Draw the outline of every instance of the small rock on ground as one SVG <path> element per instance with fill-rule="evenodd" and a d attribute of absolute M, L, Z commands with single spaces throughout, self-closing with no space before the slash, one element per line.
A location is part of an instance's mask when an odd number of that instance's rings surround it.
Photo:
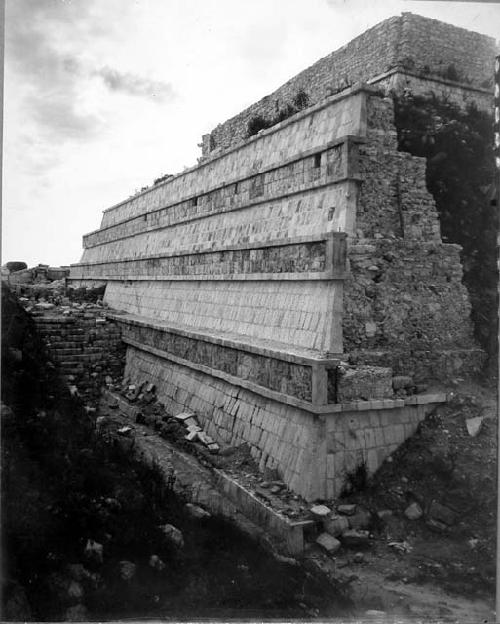
<path fill-rule="evenodd" d="M 423 512 L 420 506 L 417 502 L 413 502 L 406 508 L 404 513 L 406 517 L 410 520 L 416 520 L 422 517 L 423 513 Z"/>
<path fill-rule="evenodd" d="M 340 541 L 328 533 L 321 533 L 316 540 L 317 545 L 318 544 L 330 554 L 334 554 L 336 552 L 340 549 L 341 545 Z"/>
<path fill-rule="evenodd" d="M 183 548 L 184 545 L 184 541 L 182 533 L 179 529 L 174 526 L 170 524 L 166 524 L 159 527 L 164 535 L 168 541 L 172 543 L 179 548 Z"/>
<path fill-rule="evenodd" d="M 369 532 L 364 530 L 350 530 L 344 532 L 341 536 L 342 543 L 346 546 L 350 548 L 361 548 L 369 546 Z"/>
<path fill-rule="evenodd" d="M 315 516 L 322 517 L 322 518 L 327 516 L 331 513 L 331 509 L 324 505 L 316 505 L 311 508 L 311 511 Z"/>
<path fill-rule="evenodd" d="M 357 507 L 357 505 L 353 504 L 347 504 L 343 505 L 339 505 L 337 508 L 338 513 L 344 515 L 349 515 L 347 516 L 353 515 L 355 514 Z"/>
<path fill-rule="evenodd" d="M 186 510 L 188 511 L 190 515 L 197 519 L 203 519 L 210 518 L 211 514 L 207 511 L 197 505 L 188 502 L 185 506 Z"/>

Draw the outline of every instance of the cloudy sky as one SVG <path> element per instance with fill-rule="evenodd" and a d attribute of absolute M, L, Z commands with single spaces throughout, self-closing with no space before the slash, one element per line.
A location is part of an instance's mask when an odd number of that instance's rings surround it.
<path fill-rule="evenodd" d="M 6 0 L 3 176 L 2 261 L 23 260 L 30 266 L 43 262 L 55 265 L 77 262 L 81 255 L 81 235 L 99 227 L 103 209 L 129 196 L 164 173 L 177 173 L 196 163 L 201 135 L 274 89 L 295 74 L 381 20 L 407 10 L 499 37 L 500 4 L 484 3 L 387 0 Z"/>

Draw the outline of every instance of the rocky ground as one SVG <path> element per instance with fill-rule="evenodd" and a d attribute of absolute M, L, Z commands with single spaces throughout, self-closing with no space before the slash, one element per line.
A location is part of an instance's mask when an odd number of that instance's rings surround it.
<path fill-rule="evenodd" d="M 370 512 L 370 530 L 373 537 L 358 564 L 353 566 L 353 558 L 348 556 L 346 570 L 358 576 L 357 595 L 363 595 L 363 584 L 379 584 L 391 589 L 392 595 L 384 601 L 411 615 L 444 618 L 459 621 L 494 621 L 494 604 L 496 569 L 497 487 L 497 409 L 495 388 L 486 384 L 460 383 L 451 402 L 438 408 L 419 428 L 418 432 L 401 447 L 381 468 L 372 480 L 353 483 L 353 491 L 343 500 Z"/>
<path fill-rule="evenodd" d="M 495 585 L 497 420 L 496 393 L 493 385 L 460 381 L 455 384 L 448 403 L 438 406 L 417 431 L 381 468 L 371 480 L 362 469 L 350 479 L 341 498 L 336 500 L 307 502 L 288 490 L 277 474 L 260 474 L 246 446 L 208 450 L 211 442 L 195 436 L 199 428 L 195 414 L 184 414 L 178 419 L 166 413 L 153 395 L 148 396 L 135 385 L 115 386 L 135 407 L 137 421 L 148 425 L 161 436 L 197 457 L 202 462 L 222 469 L 277 511 L 290 518 L 314 520 L 316 525 L 308 534 L 306 557 L 323 559 L 324 570 L 353 591 L 360 612 L 378 611 L 409 616 L 418 615 L 443 618 L 453 621 L 474 609 L 477 617 L 487 621 L 492 618 Z M 389 588 L 383 597 L 380 586 Z"/>
<path fill-rule="evenodd" d="M 301 568 L 277 560 L 225 521 L 190 506 L 171 491 L 155 473 L 130 460 L 119 447 L 96 435 L 91 391 L 84 400 L 61 383 L 54 367 L 48 366 L 47 355 L 36 334 L 30 316 L 5 292 L 3 297 L 2 408 L 2 620 L 97 620 L 146 617 L 159 618 L 305 618 L 350 613 L 349 601 L 335 595 Z"/>

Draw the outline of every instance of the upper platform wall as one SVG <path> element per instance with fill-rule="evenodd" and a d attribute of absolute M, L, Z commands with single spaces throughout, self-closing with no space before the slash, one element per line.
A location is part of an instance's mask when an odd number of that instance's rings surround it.
<path fill-rule="evenodd" d="M 493 66 L 496 47 L 493 38 L 439 21 L 408 13 L 381 22 L 295 76 L 271 94 L 263 98 L 234 117 L 217 126 L 211 133 L 204 136 L 202 154 L 206 156 L 215 150 L 223 151 L 245 139 L 249 120 L 258 115 L 271 120 L 280 109 L 291 103 L 299 91 L 305 91 L 311 106 L 333 93 L 359 82 L 377 83 L 379 78 L 386 84 L 388 73 L 409 73 L 429 80 L 429 91 L 442 92 L 441 80 L 447 83 L 446 92 L 467 91 L 465 101 L 477 100 L 482 106 L 492 91 Z M 421 93 L 423 85 L 418 85 Z"/>

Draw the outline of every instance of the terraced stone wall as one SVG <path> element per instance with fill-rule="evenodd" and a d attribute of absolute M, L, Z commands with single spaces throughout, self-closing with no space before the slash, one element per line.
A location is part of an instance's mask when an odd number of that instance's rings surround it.
<path fill-rule="evenodd" d="M 267 468 L 276 469 L 289 488 L 303 496 L 307 500 L 326 499 L 339 496 L 349 475 L 361 465 L 365 465 L 368 474 L 373 474 L 387 456 L 411 435 L 435 404 L 444 400 L 443 395 L 404 399 L 382 399 L 371 401 L 358 401 L 336 406 L 336 410 L 320 414 L 276 401 L 212 375 L 169 361 L 136 346 L 128 346 L 125 376 L 138 383 L 148 380 L 156 384 L 159 398 L 171 413 L 179 413 L 188 409 L 195 412 L 205 431 L 224 445 L 237 446 L 244 443 L 249 445 L 251 453 L 261 469 Z"/>
<path fill-rule="evenodd" d="M 288 486 L 310 499 L 338 495 L 349 472 L 364 463 L 372 473 L 384 458 L 413 431 L 434 399 L 418 398 L 415 404 L 393 396 L 390 365 L 399 373 L 413 372 L 419 379 L 475 369 L 480 353 L 472 343 L 467 294 L 462 284 L 458 248 L 441 243 L 436 207 L 425 186 L 425 161 L 398 152 L 391 100 L 365 86 L 341 93 L 180 174 L 106 211 L 100 229 L 85 236 L 82 262 L 72 266 L 69 281 L 73 286 L 107 282 L 105 297 L 127 345 L 126 375 L 136 382 L 151 380 L 170 411 L 194 410 L 210 434 L 222 444 L 248 443 L 260 465 L 278 468 Z M 347 376 L 341 374 L 346 358 L 360 365 Z M 334 437 L 342 432 L 344 448 Z"/>

